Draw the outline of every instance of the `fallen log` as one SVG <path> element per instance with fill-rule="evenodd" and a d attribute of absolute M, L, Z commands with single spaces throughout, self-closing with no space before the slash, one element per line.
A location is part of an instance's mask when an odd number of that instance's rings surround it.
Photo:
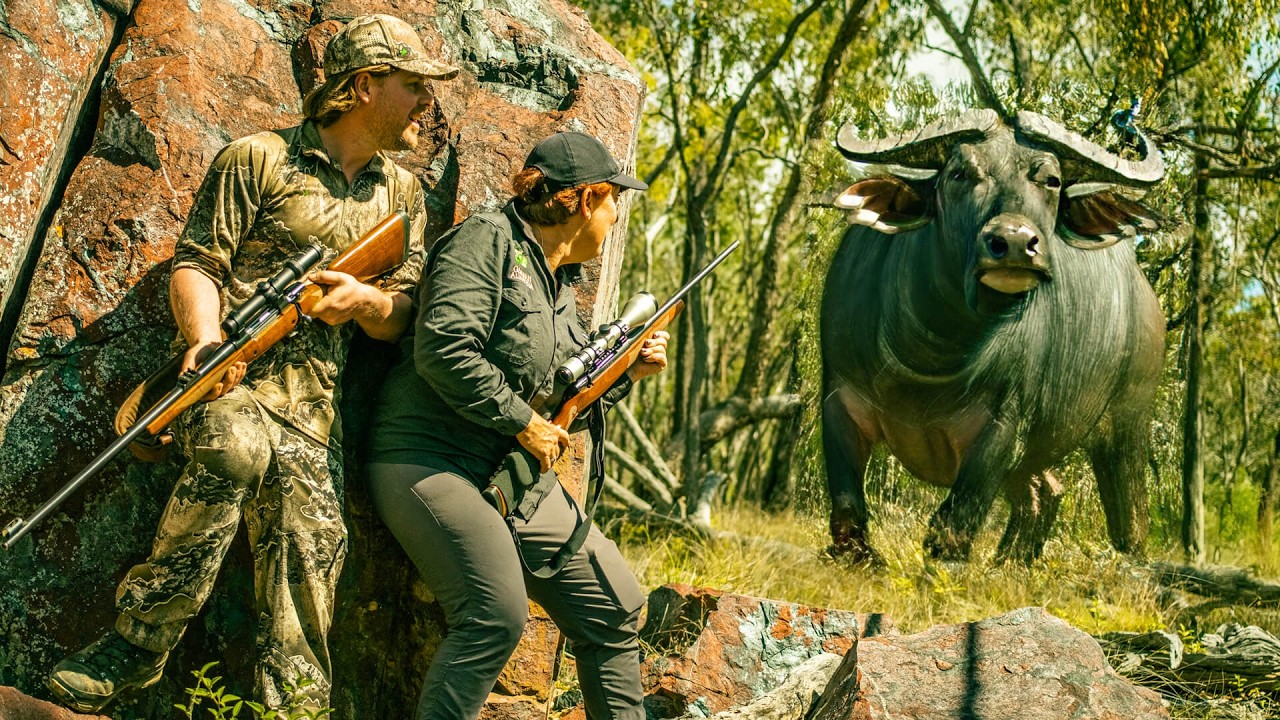
<path fill-rule="evenodd" d="M 1193 593 L 1212 600 L 1216 605 L 1233 604 L 1261 607 L 1280 608 L 1280 583 L 1254 578 L 1246 569 L 1230 566 L 1196 566 L 1157 562 L 1141 566 L 1159 585 Z"/>
<path fill-rule="evenodd" d="M 1232 623 L 1221 626 L 1213 633 L 1207 633 L 1189 647 L 1177 635 L 1166 632 L 1138 633 L 1108 633 L 1098 638 L 1112 665 L 1120 673 L 1145 685 L 1157 685 L 1180 694 L 1233 694 L 1255 689 L 1267 692 L 1280 692 L 1280 640 L 1260 628 Z"/>

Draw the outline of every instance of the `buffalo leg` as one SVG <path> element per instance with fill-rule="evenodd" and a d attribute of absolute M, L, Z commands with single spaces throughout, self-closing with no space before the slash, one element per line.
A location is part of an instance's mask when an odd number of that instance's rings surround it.
<path fill-rule="evenodd" d="M 1028 565 L 1040 557 L 1056 517 L 1064 491 L 1063 486 L 1052 473 L 1046 471 L 1028 478 L 1019 474 L 1018 479 L 1006 483 L 1005 494 L 1011 506 L 1010 518 L 997 550 L 997 558 L 1000 563 L 1011 560 Z"/>
<path fill-rule="evenodd" d="M 1009 460 L 1014 448 L 1014 423 L 993 422 L 986 433 L 979 438 L 961 464 L 957 478 L 949 493 L 931 519 L 924 543 L 925 552 L 934 559 L 964 562 L 968 560 L 976 533 L 980 530 L 1010 469 Z"/>
<path fill-rule="evenodd" d="M 1108 433 L 1090 449 L 1090 457 L 1106 519 L 1111 544 L 1120 552 L 1142 555 L 1149 524 L 1147 493 L 1145 474 L 1148 451 L 1148 423 L 1145 416 L 1133 414 L 1115 418 Z"/>
<path fill-rule="evenodd" d="M 872 445 L 860 432 L 835 391 L 828 393 L 822 407 L 822 435 L 828 487 L 832 505 L 830 520 L 832 543 L 830 551 L 833 555 L 847 556 L 852 559 L 874 561 L 875 555 L 867 539 L 869 520 L 865 492 L 865 472 Z"/>

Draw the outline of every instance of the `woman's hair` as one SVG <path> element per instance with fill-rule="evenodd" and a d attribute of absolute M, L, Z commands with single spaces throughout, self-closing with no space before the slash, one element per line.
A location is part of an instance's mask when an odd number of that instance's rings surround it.
<path fill-rule="evenodd" d="M 367 73 L 374 77 L 383 77 L 393 73 L 395 69 L 386 63 L 363 68 L 357 71 L 330 78 L 307 94 L 303 101 L 303 111 L 304 117 L 315 122 L 321 127 L 327 127 L 337 120 L 342 114 L 354 108 L 358 103 L 354 85 L 355 78 L 361 73 Z"/>
<path fill-rule="evenodd" d="M 590 189 L 594 195 L 604 196 L 612 192 L 612 183 L 603 182 L 581 185 L 556 191 L 552 191 L 547 188 L 544 174 L 539 168 L 524 168 L 513 177 L 512 181 L 517 210 L 526 218 L 536 224 L 545 225 L 556 225 L 563 224 L 579 210 L 583 192 Z"/>

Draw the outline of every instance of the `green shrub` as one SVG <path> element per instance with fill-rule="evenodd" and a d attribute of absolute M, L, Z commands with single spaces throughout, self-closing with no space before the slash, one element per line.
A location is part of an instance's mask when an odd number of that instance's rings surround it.
<path fill-rule="evenodd" d="M 218 662 L 210 662 L 192 673 L 196 680 L 196 685 L 185 690 L 190 699 L 186 705 L 178 704 L 174 706 L 189 720 L 196 718 L 198 710 L 203 710 L 208 714 L 199 716 L 222 720 L 242 717 L 244 711 L 249 711 L 244 717 L 265 720 L 314 720 L 327 716 L 333 712 L 332 708 L 314 710 L 301 706 L 305 699 L 298 691 L 315 682 L 305 677 L 295 686 L 291 684 L 285 684 L 286 704 L 278 709 L 267 708 L 263 704 L 244 699 L 227 691 L 220 684 L 221 676 L 209 676 L 210 672 Z"/>

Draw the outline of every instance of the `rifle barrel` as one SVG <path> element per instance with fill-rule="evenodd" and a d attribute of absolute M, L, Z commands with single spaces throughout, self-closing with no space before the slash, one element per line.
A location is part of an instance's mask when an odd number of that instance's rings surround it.
<path fill-rule="evenodd" d="M 123 434 L 113 442 L 88 465 L 69 481 L 53 496 L 42 505 L 28 518 L 19 517 L 8 524 L 0 533 L 4 547 L 7 551 L 37 524 L 53 512 L 83 484 L 102 470 L 112 460 L 134 441 L 146 433 L 148 425 L 165 412 L 185 393 L 187 385 L 181 384 L 171 390 Z M 195 371 L 198 377 L 201 370 L 209 371 L 237 349 L 234 342 L 226 341 Z"/>
<path fill-rule="evenodd" d="M 736 240 L 724 250 L 706 266 L 694 276 L 681 288 L 674 294 L 654 313 L 653 318 L 659 317 L 691 291 L 704 278 L 709 274 L 730 254 L 740 245 L 740 241 Z"/>

